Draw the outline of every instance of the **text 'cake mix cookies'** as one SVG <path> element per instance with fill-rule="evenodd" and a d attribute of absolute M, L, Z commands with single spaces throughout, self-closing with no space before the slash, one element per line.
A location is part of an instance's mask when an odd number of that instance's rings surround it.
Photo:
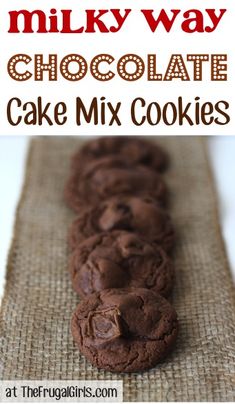
<path fill-rule="evenodd" d="M 174 279 L 174 265 L 169 255 L 174 243 L 174 231 L 170 216 L 166 210 L 168 191 L 161 173 L 167 168 L 169 161 L 167 154 L 160 146 L 136 137 L 103 137 L 91 141 L 77 151 L 72 158 L 70 176 L 65 187 L 65 198 L 67 203 L 78 215 L 69 229 L 68 242 L 72 252 L 69 263 L 69 267 L 73 288 L 83 300 L 78 305 L 72 318 L 72 334 L 82 353 L 98 368 L 119 372 L 135 372 L 145 370 L 157 365 L 169 353 L 175 342 L 178 328 L 177 315 L 170 303 L 164 298 L 170 296 Z"/>
<path fill-rule="evenodd" d="M 75 341 L 78 345 L 81 352 L 97 367 L 114 372 L 131 372 L 142 371 L 154 367 L 157 363 L 161 362 L 170 351 L 174 345 L 177 336 L 178 328 L 177 316 L 175 311 L 169 302 L 159 295 L 149 290 L 136 288 L 134 289 L 110 289 L 92 294 L 85 299 L 78 305 L 72 318 L 72 333 Z"/>

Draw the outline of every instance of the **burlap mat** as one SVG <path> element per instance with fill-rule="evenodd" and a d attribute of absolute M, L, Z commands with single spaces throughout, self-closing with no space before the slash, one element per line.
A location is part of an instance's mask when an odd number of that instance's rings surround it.
<path fill-rule="evenodd" d="M 165 176 L 172 192 L 172 203 L 171 210 L 178 233 L 178 243 L 175 256 L 176 270 L 176 277 L 173 301 L 180 319 L 180 333 L 175 351 L 167 359 L 165 363 L 150 371 L 140 374 L 118 375 L 98 370 L 90 365 L 79 353 L 73 344 L 70 331 L 70 318 L 78 300 L 71 287 L 67 269 L 68 253 L 66 243 L 67 229 L 74 215 L 65 205 L 63 199 L 63 187 L 68 174 L 69 158 L 80 140 L 65 138 L 38 138 L 33 141 L 30 149 L 24 190 L 18 210 L 15 229 L 15 235 L 9 258 L 6 289 L 1 311 L 0 324 L 0 379 L 122 379 L 124 383 L 124 400 L 132 401 L 233 401 L 235 397 L 235 327 L 233 287 L 219 230 L 215 195 L 202 140 L 197 138 L 168 138 L 160 139 L 172 156 L 172 167 Z"/>

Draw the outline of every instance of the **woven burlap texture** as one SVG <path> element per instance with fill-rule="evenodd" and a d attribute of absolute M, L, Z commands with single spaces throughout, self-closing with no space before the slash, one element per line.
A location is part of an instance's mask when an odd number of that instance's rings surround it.
<path fill-rule="evenodd" d="M 175 287 L 172 301 L 178 313 L 180 324 L 180 331 L 176 348 L 163 364 L 149 371 L 139 374 L 114 374 L 98 370 L 89 364 L 73 344 L 70 329 L 71 315 L 78 301 L 76 294 L 72 291 L 67 266 L 69 253 L 66 242 L 67 230 L 74 216 L 63 201 L 63 189 L 68 173 L 71 154 L 84 139 L 61 137 L 46 138 L 40 137 L 32 141 L 29 153 L 25 184 L 17 214 L 14 238 L 8 261 L 7 279 L 0 320 L 0 379 L 8 380 L 17 379 L 89 379 L 102 380 L 121 379 L 124 383 L 124 400 L 132 401 L 233 401 L 235 397 L 235 308 L 232 282 L 219 229 L 215 193 L 202 138 L 158 138 L 172 156 L 172 164 L 165 177 L 171 191 L 171 211 L 177 231 L 177 244 L 174 258 L 176 269 Z"/>

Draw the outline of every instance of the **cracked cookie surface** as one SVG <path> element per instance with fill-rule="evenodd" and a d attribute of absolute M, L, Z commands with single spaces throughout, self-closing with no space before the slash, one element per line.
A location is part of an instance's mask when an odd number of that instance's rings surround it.
<path fill-rule="evenodd" d="M 116 157 L 108 157 L 89 163 L 83 170 L 72 173 L 65 187 L 65 198 L 68 205 L 74 210 L 79 212 L 82 207 L 93 206 L 100 203 L 105 199 L 116 195 L 147 196 L 151 197 L 163 205 L 166 205 L 167 195 L 167 189 L 161 175 L 144 166 L 134 166 L 124 159 Z"/>
<path fill-rule="evenodd" d="M 70 270 L 73 287 L 76 292 L 82 297 L 86 296 L 95 292 L 110 288 L 139 287 L 150 289 L 164 296 L 168 296 L 172 289 L 173 284 L 174 272 L 173 264 L 171 260 L 163 249 L 144 240 L 135 234 L 123 231 L 112 231 L 114 232 L 101 233 L 93 236 L 87 239 L 75 249 L 71 257 L 70 264 Z"/>
<path fill-rule="evenodd" d="M 69 245 L 73 250 L 80 243 L 91 236 L 105 231 L 122 230 L 135 233 L 146 239 L 163 247 L 168 252 L 172 249 L 174 242 L 174 232 L 172 222 L 167 211 L 158 206 L 154 200 L 150 198 L 126 196 L 118 196 L 108 199 L 102 202 L 97 206 L 85 209 L 81 212 L 79 216 L 72 224 L 69 230 L 68 239 Z"/>
<path fill-rule="evenodd" d="M 169 353 L 175 342 L 177 335 L 178 328 L 177 315 L 174 309 L 168 301 L 159 295 L 149 290 L 140 288 L 131 288 L 129 289 L 107 289 L 103 291 L 95 293 L 83 300 L 77 307 L 72 318 L 71 328 L 74 340 L 78 345 L 80 350 L 89 360 L 96 367 L 114 372 L 136 372 L 149 369 L 157 365 Z"/>
<path fill-rule="evenodd" d="M 160 172 L 164 171 L 167 167 L 169 162 L 166 152 L 159 146 L 155 143 L 136 137 L 121 136 L 113 137 L 108 136 L 92 140 L 77 151 L 72 159 L 72 170 L 82 170 L 84 166 L 89 162 L 104 157 L 112 155 L 117 156 L 121 156 L 129 161 L 131 164 L 144 165 Z"/>

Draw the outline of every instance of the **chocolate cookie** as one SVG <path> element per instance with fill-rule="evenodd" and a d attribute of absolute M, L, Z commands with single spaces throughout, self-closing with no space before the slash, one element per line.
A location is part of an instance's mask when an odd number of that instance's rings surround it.
<path fill-rule="evenodd" d="M 72 168 L 76 170 L 83 170 L 84 165 L 91 161 L 112 155 L 117 156 L 121 156 L 132 164 L 137 165 L 144 165 L 158 171 L 162 171 L 165 170 L 168 164 L 168 157 L 165 151 L 156 144 L 134 136 L 130 137 L 126 136 L 109 137 L 105 136 L 88 142 L 83 148 L 78 150 L 72 159 Z"/>
<path fill-rule="evenodd" d="M 72 174 L 66 186 L 65 193 L 65 198 L 70 207 L 79 212 L 81 207 L 98 204 L 105 199 L 117 195 L 130 195 L 132 196 L 147 195 L 165 205 L 167 194 L 166 187 L 160 175 L 149 169 L 143 166 L 135 166 L 131 165 L 126 161 L 121 158 L 106 157 L 89 164 L 84 169 L 82 173 L 78 172 Z"/>
<path fill-rule="evenodd" d="M 121 230 L 125 230 L 136 233 L 150 241 L 162 246 L 168 253 L 171 249 L 174 242 L 174 232 L 172 223 L 168 213 L 157 204 L 154 200 L 150 198 L 126 196 L 116 196 L 102 202 L 97 206 L 86 209 L 81 212 L 79 216 L 73 223 L 69 231 L 68 239 L 70 247 L 73 249 L 82 241 L 95 234 L 106 231 Z"/>
<path fill-rule="evenodd" d="M 113 232 L 101 233 L 86 240 L 74 250 L 70 262 L 70 267 L 72 282 L 75 291 L 82 297 L 104 289 L 112 288 L 139 287 L 147 288 L 159 293 L 164 296 L 168 296 L 173 286 L 173 277 L 174 273 L 172 261 L 161 247 L 157 247 L 145 241 L 135 234 L 122 231 L 115 231 Z"/>
<path fill-rule="evenodd" d="M 178 328 L 177 315 L 174 309 L 166 299 L 149 290 L 140 288 L 138 289 L 108 289 L 91 295 L 80 303 L 77 307 L 72 319 L 71 329 L 74 340 L 78 345 L 80 350 L 96 367 L 115 372 L 137 372 L 152 368 L 162 361 L 174 345 L 177 335 Z"/>

